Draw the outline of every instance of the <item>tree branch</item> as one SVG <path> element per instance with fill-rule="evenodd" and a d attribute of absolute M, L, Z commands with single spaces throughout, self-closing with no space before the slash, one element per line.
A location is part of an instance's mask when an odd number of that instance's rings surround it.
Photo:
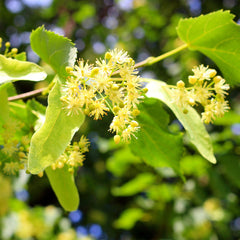
<path fill-rule="evenodd" d="M 45 90 L 47 89 L 45 88 L 42 88 L 32 91 L 21 94 L 14 96 L 8 98 L 8 101 L 13 101 L 22 99 L 35 96 L 41 93 Z"/>

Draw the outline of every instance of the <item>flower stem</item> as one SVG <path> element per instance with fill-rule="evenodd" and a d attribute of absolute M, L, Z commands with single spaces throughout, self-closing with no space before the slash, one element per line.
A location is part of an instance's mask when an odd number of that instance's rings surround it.
<path fill-rule="evenodd" d="M 177 48 L 163 54 L 157 57 L 150 57 L 141 62 L 140 62 L 135 65 L 135 69 L 136 68 L 144 66 L 149 66 L 164 59 L 181 51 L 187 48 L 189 46 L 186 44 L 184 44 L 182 45 Z"/>

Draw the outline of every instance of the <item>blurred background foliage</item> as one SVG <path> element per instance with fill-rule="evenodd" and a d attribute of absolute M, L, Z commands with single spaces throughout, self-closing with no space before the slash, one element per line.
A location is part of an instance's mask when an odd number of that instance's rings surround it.
<path fill-rule="evenodd" d="M 111 239 L 131 240 L 138 239 L 217 240 L 240 239 L 240 202 L 239 197 L 240 189 L 240 100 L 239 87 L 234 87 L 228 97 L 232 109 L 224 118 L 217 120 L 215 124 L 207 126 L 212 138 L 218 163 L 214 166 L 200 157 L 188 140 L 187 135 L 184 139 L 185 149 L 180 165 L 186 179 L 185 183 L 168 168 L 154 169 L 148 166 L 140 159 L 134 156 L 127 145 L 115 145 L 108 130 L 109 118 L 97 122 L 87 119 L 77 135 L 86 134 L 91 142 L 91 147 L 83 167 L 79 169 L 76 180 L 80 195 L 81 202 L 78 210 L 70 213 L 64 212 L 59 206 L 46 177 L 30 176 L 22 172 L 13 178 L 0 173 L 0 198 L 0 239 L 36 239 L 40 240 Z M 150 56 L 157 56 L 180 45 L 181 41 L 177 38 L 176 27 L 180 18 L 197 16 L 221 9 L 229 9 L 235 16 L 235 21 L 240 22 L 240 2 L 236 0 L 217 0 L 213 1 L 187 0 L 176 1 L 154 0 L 94 0 L 90 1 L 78 0 L 1 0 L 0 5 L 0 34 L 4 42 L 11 41 L 11 46 L 27 52 L 28 61 L 39 62 L 39 57 L 30 49 L 29 36 L 32 30 L 43 24 L 48 29 L 72 39 L 78 50 L 79 57 L 92 61 L 103 54 L 106 50 L 116 47 L 125 49 L 138 62 Z M 199 53 L 187 50 L 152 66 L 140 69 L 140 76 L 164 80 L 169 83 L 174 83 L 180 79 L 186 79 L 193 66 L 201 63 L 215 67 L 211 61 Z M 46 81 L 34 85 L 24 81 L 14 84 L 18 93 L 26 92 L 33 89 L 47 86 L 53 78 L 49 77 Z M 169 129 L 174 132 L 184 131 L 172 114 Z M 35 99 L 45 105 L 47 104 L 46 96 L 40 96 Z M 44 63 L 40 62 L 47 72 L 53 76 L 53 72 Z M 28 100 L 30 105 L 35 103 Z"/>

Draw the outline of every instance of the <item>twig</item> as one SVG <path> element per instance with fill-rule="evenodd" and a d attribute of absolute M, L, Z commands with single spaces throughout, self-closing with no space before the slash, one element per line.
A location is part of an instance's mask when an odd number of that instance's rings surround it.
<path fill-rule="evenodd" d="M 47 89 L 45 88 L 42 88 L 35 90 L 21 94 L 14 96 L 8 98 L 8 101 L 13 101 L 26 98 L 31 97 L 37 95 L 41 93 L 45 90 Z"/>
<path fill-rule="evenodd" d="M 166 58 L 183 50 L 189 46 L 187 44 L 183 44 L 177 48 L 170 51 L 157 57 L 149 57 L 146 59 L 136 64 L 135 64 L 134 68 L 142 67 L 144 66 L 148 66 L 160 61 Z M 21 94 L 11 97 L 8 98 L 8 101 L 12 101 L 26 98 L 34 96 L 39 94 L 45 90 L 46 90 L 46 88 L 43 88 Z M 111 74 L 114 75 L 115 75 L 119 73 L 119 70 L 113 73 Z"/>

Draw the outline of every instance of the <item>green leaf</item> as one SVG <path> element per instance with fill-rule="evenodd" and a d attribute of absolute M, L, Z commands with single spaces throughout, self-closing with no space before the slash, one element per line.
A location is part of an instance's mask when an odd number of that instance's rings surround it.
<path fill-rule="evenodd" d="M 149 173 L 143 173 L 141 174 L 140 174 L 135 178 L 131 180 L 122 186 L 120 187 L 113 188 L 112 193 L 116 196 L 129 196 L 134 195 L 145 190 L 145 189 L 155 181 L 155 177 L 153 174 Z"/>
<path fill-rule="evenodd" d="M 141 160 L 132 153 L 128 146 L 125 147 L 120 149 L 119 149 L 116 151 L 114 153 L 107 161 L 106 166 L 108 171 L 109 171 L 113 174 L 118 177 L 122 176 L 128 169 L 131 164 L 137 164 L 141 162 Z"/>
<path fill-rule="evenodd" d="M 162 183 L 160 184 L 151 186 L 147 191 L 147 196 L 151 199 L 155 201 L 161 201 L 168 202 L 172 200 L 173 200 L 176 195 L 176 189 L 177 187 L 171 184 Z"/>
<path fill-rule="evenodd" d="M 136 118 L 141 128 L 136 134 L 137 139 L 132 138 L 130 146 L 134 154 L 142 158 L 145 162 L 151 166 L 156 167 L 172 167 L 179 175 L 179 162 L 181 158 L 182 152 L 182 139 L 181 135 L 175 135 L 168 132 L 168 115 L 163 108 L 161 102 L 156 99 L 145 99 L 145 101 L 139 105 L 140 115 Z"/>
<path fill-rule="evenodd" d="M 42 26 L 38 28 L 31 33 L 30 40 L 32 49 L 47 63 L 54 69 L 59 76 L 66 76 L 66 72 L 65 67 L 68 66 L 73 66 L 77 56 L 77 50 L 74 45 L 69 39 L 59 35 L 55 34 L 54 32 L 48 31 Z"/>
<path fill-rule="evenodd" d="M 226 112 L 223 117 L 219 118 L 217 118 L 214 122 L 215 125 L 231 125 L 236 123 L 240 123 L 240 115 L 236 112 L 231 110 L 227 112 Z"/>
<path fill-rule="evenodd" d="M 21 61 L 14 59 L 4 57 L 6 56 L 0 55 L 0 85 L 4 83 L 5 83 L 18 80 L 23 80 L 40 81 L 45 79 L 47 75 L 40 66 L 30 62 Z"/>
<path fill-rule="evenodd" d="M 5 85 L 1 87 L 0 88 L 0 114 L 1 112 L 0 117 L 0 119 L 3 123 L 8 121 L 9 119 L 9 112 L 8 97 L 7 90 L 5 86 L 7 86 Z"/>
<path fill-rule="evenodd" d="M 159 99 L 167 105 L 171 109 L 183 126 L 188 134 L 190 138 L 191 143 L 196 147 L 201 155 L 206 159 L 212 163 L 216 163 L 216 160 L 213 151 L 212 143 L 209 135 L 205 128 L 204 124 L 202 122 L 198 113 L 191 106 L 187 107 L 188 113 L 184 114 L 181 108 L 177 104 L 173 102 L 171 96 L 170 91 L 167 87 L 166 83 L 158 80 L 148 79 L 143 79 L 148 82 L 147 87 L 149 91 L 147 92 L 148 97 L 154 97 Z"/>
<path fill-rule="evenodd" d="M 200 51 L 214 61 L 218 66 L 222 72 L 224 76 L 230 83 L 235 84 L 240 82 L 240 50 L 239 46 L 240 36 L 240 26 L 233 21 L 234 15 L 228 11 L 224 11 L 220 10 L 206 15 L 202 15 L 196 18 L 184 19 L 180 20 L 178 25 L 177 30 L 179 36 L 184 42 L 188 44 L 189 49 L 194 50 Z"/>
<path fill-rule="evenodd" d="M 92 4 L 86 3 L 87 4 L 82 4 L 78 11 L 76 11 L 73 15 L 74 20 L 78 23 L 81 24 L 81 22 L 82 22 L 86 19 L 91 17 L 95 15 L 96 9 Z"/>
<path fill-rule="evenodd" d="M 79 205 L 79 196 L 78 191 L 75 184 L 73 175 L 72 174 L 68 172 L 68 169 L 65 165 L 64 168 L 53 170 L 52 171 L 51 167 L 46 168 L 46 173 L 52 187 L 57 197 L 59 202 L 64 209 L 68 211 L 73 211 L 77 209 Z"/>
<path fill-rule="evenodd" d="M 20 61 L 26 61 L 26 53 L 24 52 L 20 52 L 22 53 L 17 54 L 14 58 Z"/>
<path fill-rule="evenodd" d="M 221 168 L 221 172 L 225 174 L 226 177 L 229 181 L 229 183 L 233 184 L 237 187 L 240 188 L 240 180 L 239 176 L 240 168 L 240 161 L 239 157 L 235 155 L 230 153 L 231 154 L 226 154 L 219 157 L 220 166 Z"/>
<path fill-rule="evenodd" d="M 62 103 L 60 99 L 61 95 L 61 86 L 57 76 L 56 78 L 56 82 L 54 87 L 49 94 L 48 103 L 49 104 L 46 111 L 46 119 L 44 123 L 40 129 L 33 135 L 31 142 L 29 156 L 29 170 L 32 174 L 36 174 L 42 171 L 47 167 L 56 161 L 58 157 L 62 154 L 71 140 L 74 134 L 80 127 L 84 120 L 84 114 L 80 113 L 77 115 L 71 116 L 67 116 L 66 112 L 63 108 Z"/>
<path fill-rule="evenodd" d="M 135 223 L 142 218 L 144 214 L 142 209 L 136 208 L 130 208 L 126 210 L 125 210 L 118 219 L 114 222 L 114 227 L 122 229 L 126 229 L 128 230 L 134 227 Z"/>

